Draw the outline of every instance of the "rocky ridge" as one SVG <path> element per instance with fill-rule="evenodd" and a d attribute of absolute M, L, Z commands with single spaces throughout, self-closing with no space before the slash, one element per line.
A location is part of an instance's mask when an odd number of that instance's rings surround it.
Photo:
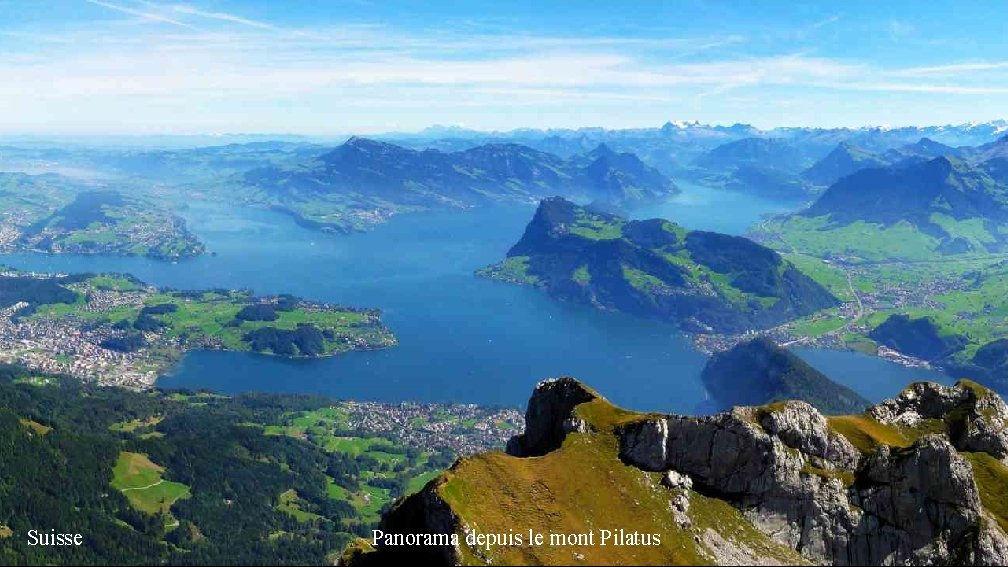
<path fill-rule="evenodd" d="M 473 506 L 471 489 L 460 490 L 479 467 L 464 459 L 417 494 L 399 503 L 384 519 L 383 528 L 422 532 L 439 529 L 460 533 L 494 524 L 487 511 L 501 508 L 516 522 L 539 520 L 552 527 L 574 518 L 578 525 L 604 524 L 605 518 L 592 516 L 593 500 L 605 500 L 617 473 L 623 481 L 616 491 L 633 494 L 637 517 L 659 514 L 665 540 L 678 545 L 661 558 L 667 561 L 764 564 L 805 562 L 833 564 L 1005 564 L 1008 560 L 1008 539 L 1003 501 L 996 496 L 1008 492 L 1008 439 L 1005 432 L 1008 408 L 993 392 L 966 380 L 950 387 L 929 383 L 912 384 L 897 397 L 874 406 L 861 415 L 825 417 L 806 402 L 790 401 L 755 407 L 735 407 L 731 411 L 704 417 L 633 413 L 620 410 L 571 377 L 541 382 L 530 400 L 525 434 L 508 444 L 509 455 L 487 455 L 502 472 L 485 489 L 489 504 Z M 536 499 L 539 508 L 511 507 L 510 502 L 525 502 L 517 479 L 549 460 L 560 461 L 590 449 L 595 462 L 578 461 L 577 481 L 565 486 L 542 472 L 528 490 L 548 494 L 551 503 L 564 502 L 570 493 L 577 493 L 577 506 L 558 511 Z M 556 558 L 528 548 L 516 555 L 477 553 L 462 544 L 441 552 L 438 560 L 449 563 L 551 563 Z M 577 550 L 586 560 L 605 561 L 596 547 Z M 638 563 L 654 560 L 637 554 L 638 548 L 626 548 L 624 557 Z M 379 549 L 362 557 L 374 559 L 410 550 Z M 647 508 L 652 495 L 665 503 L 660 510 Z M 619 454 L 610 465 L 604 456 L 609 450 Z M 580 495 L 586 485 L 596 487 L 592 495 Z M 708 524 L 712 511 L 718 511 L 717 522 Z"/>

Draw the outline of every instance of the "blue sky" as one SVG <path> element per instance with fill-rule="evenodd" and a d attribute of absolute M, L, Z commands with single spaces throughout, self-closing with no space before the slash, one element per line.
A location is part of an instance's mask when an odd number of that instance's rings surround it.
<path fill-rule="evenodd" d="M 263 132 L 326 135 L 417 130 L 436 123 L 486 129 L 602 126 L 611 128 L 657 126 L 670 119 L 724 124 L 845 126 L 961 123 L 1006 118 L 1008 111 L 1008 3 L 1001 2 L 583 2 L 453 2 L 260 0 L 171 2 L 130 0 L 0 0 L 0 133 L 87 134 Z"/>

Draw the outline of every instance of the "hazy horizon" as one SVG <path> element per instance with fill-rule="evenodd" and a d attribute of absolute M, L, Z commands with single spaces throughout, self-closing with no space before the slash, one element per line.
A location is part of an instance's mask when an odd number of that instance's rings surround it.
<path fill-rule="evenodd" d="M 738 5 L 726 2 L 644 3 L 627 6 L 562 2 L 536 9 L 497 5 L 492 2 L 420 6 L 396 1 L 374 4 L 201 0 L 187 4 L 136 0 L 66 0 L 58 10 L 39 10 L 35 1 L 0 0 L 4 115 L 0 134 L 86 135 L 125 134 L 157 135 L 224 132 L 288 132 L 317 136 L 417 131 L 436 122 L 481 130 L 528 128 L 641 128 L 683 118 L 718 124 L 748 123 L 763 128 L 784 124 L 830 127 L 862 125 L 958 124 L 1002 115 L 1008 101 L 1008 46 L 1004 45 L 1006 5 L 999 3 L 859 3 L 792 6 Z"/>
<path fill-rule="evenodd" d="M 254 138 L 266 141 L 290 139 L 308 141 L 331 140 L 343 140 L 356 136 L 364 137 L 429 136 L 436 137 L 453 132 L 470 132 L 485 135 L 509 135 L 525 131 L 532 132 L 570 132 L 600 130 L 613 131 L 656 130 L 669 123 L 679 127 L 729 128 L 735 126 L 748 126 L 763 132 L 785 129 L 853 130 L 866 129 L 894 130 L 904 128 L 963 128 L 972 126 L 995 125 L 1000 126 L 999 132 L 1008 133 L 1008 118 L 998 117 L 986 120 L 957 123 L 860 124 L 833 126 L 829 127 L 801 124 L 785 124 L 763 127 L 748 123 L 707 123 L 691 120 L 668 120 L 662 123 L 638 126 L 607 127 L 590 125 L 569 127 L 549 127 L 517 126 L 506 129 L 490 129 L 472 128 L 461 125 L 434 123 L 417 129 L 393 131 L 356 132 L 308 133 L 293 131 L 247 131 L 139 132 L 108 133 L 104 132 L 0 132 L 0 140 L 25 139 L 29 140 L 80 139 L 211 138 Z"/>

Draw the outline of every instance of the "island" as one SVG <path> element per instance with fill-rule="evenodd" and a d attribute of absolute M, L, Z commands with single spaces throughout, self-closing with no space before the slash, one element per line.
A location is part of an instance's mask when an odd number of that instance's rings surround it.
<path fill-rule="evenodd" d="M 137 255 L 161 259 L 174 259 L 202 254 L 206 248 L 187 227 L 185 220 L 150 198 L 106 187 L 97 188 L 54 174 L 30 175 L 19 173 L 0 173 L 0 252 L 35 251 L 50 253 Z"/>
<path fill-rule="evenodd" d="M 510 249 L 504 261 L 476 272 L 480 276 L 544 288 L 551 296 L 601 308 L 672 321 L 692 333 L 740 333 L 769 327 L 837 305 L 837 299 L 774 251 L 746 239 L 713 232 L 690 231 L 670 221 L 659 219 L 632 221 L 558 198 L 543 199 L 519 242 Z"/>
<path fill-rule="evenodd" d="M 315 302 L 288 295 L 259 297 L 247 290 L 223 290 L 184 291 L 152 287 L 130 276 L 118 274 L 38 274 L 9 270 L 0 272 L 0 351 L 4 360 L 21 363 L 33 370 L 70 375 L 90 381 L 134 388 L 147 388 L 186 351 L 197 349 L 243 351 L 282 356 L 311 358 L 335 355 L 352 350 L 371 350 L 395 346 L 397 338 L 382 324 L 379 311 Z"/>

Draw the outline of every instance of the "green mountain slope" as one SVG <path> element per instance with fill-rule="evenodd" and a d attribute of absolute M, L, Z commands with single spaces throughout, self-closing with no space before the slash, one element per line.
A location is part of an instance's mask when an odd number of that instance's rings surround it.
<path fill-rule="evenodd" d="M 832 151 L 803 172 L 803 177 L 809 181 L 818 185 L 829 186 L 844 177 L 862 169 L 887 165 L 885 160 L 848 142 L 842 142 Z"/>
<path fill-rule="evenodd" d="M 886 167 L 864 169 L 843 178 L 827 189 L 813 205 L 803 212 L 763 223 L 755 232 L 756 239 L 775 248 L 823 257 L 837 256 L 855 260 L 930 260 L 942 255 L 1002 253 L 1008 246 L 1008 234 L 1001 227 L 1008 219 L 1008 186 L 998 182 L 982 169 L 955 158 L 939 157 L 931 160 Z"/>

